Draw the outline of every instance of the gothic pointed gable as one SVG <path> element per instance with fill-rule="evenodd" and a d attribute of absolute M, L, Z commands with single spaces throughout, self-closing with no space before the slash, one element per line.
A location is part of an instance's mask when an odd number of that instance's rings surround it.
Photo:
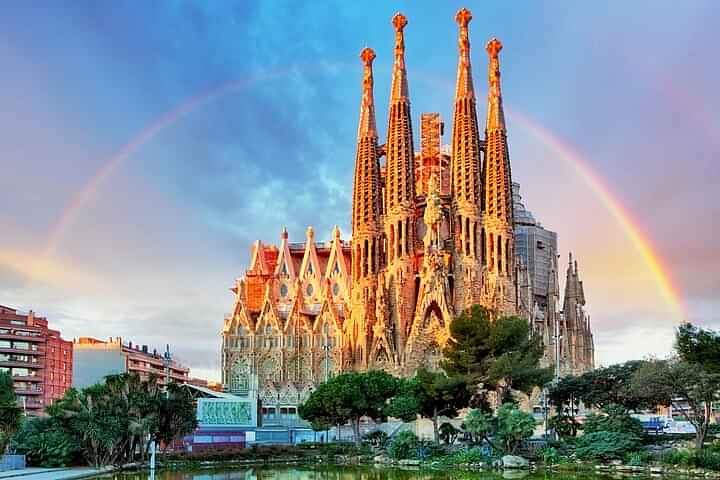
<path fill-rule="evenodd" d="M 259 334 L 263 334 L 265 326 L 270 325 L 278 332 L 283 331 L 283 322 L 276 307 L 276 305 L 272 297 L 270 285 L 268 282 L 263 303 L 255 328 L 255 332 Z"/>
<path fill-rule="evenodd" d="M 325 278 L 341 278 L 344 280 L 348 280 L 349 266 L 344 256 L 340 231 L 338 226 L 335 226 L 333 230 L 333 239 L 331 243 L 331 248 L 328 260 L 325 274 Z"/>
<path fill-rule="evenodd" d="M 229 320 L 224 327 L 223 331 L 229 333 L 235 331 L 240 325 L 249 332 L 254 331 L 252 319 L 248 314 L 243 302 L 241 301 L 236 302 L 233 314 L 228 320 Z"/>
<path fill-rule="evenodd" d="M 281 235 L 281 242 L 275 270 L 275 276 L 287 278 L 292 282 L 296 277 L 295 266 L 291 255 L 288 243 L 288 234 L 287 229 L 283 228 Z"/>
<path fill-rule="evenodd" d="M 321 265 L 319 261 L 314 239 L 314 231 L 312 227 L 308 227 L 306 235 L 306 241 L 304 254 L 299 273 L 298 275 L 301 280 L 310 280 L 319 281 L 322 277 Z"/>
<path fill-rule="evenodd" d="M 309 331 L 313 328 L 307 321 L 307 316 L 304 311 L 304 302 L 302 293 L 302 289 L 297 288 L 293 298 L 293 302 L 288 314 L 284 330 L 285 333 L 300 333 L 304 331 Z"/>
<path fill-rule="evenodd" d="M 336 331 L 341 332 L 343 328 L 343 321 L 337 309 L 331 299 L 331 297 L 325 297 L 320 309 L 319 313 L 315 318 L 312 329 L 315 334 L 322 333 L 322 326 L 327 318 L 331 319 L 333 326 Z"/>
<path fill-rule="evenodd" d="M 265 250 L 264 246 L 260 240 L 256 240 L 252 248 L 252 256 L 249 271 L 257 274 L 266 275 L 272 273 L 267 263 L 265 256 Z"/>

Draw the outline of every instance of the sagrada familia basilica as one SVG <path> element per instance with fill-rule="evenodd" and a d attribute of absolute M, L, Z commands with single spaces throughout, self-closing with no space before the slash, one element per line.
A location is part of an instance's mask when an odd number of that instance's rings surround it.
<path fill-rule="evenodd" d="M 421 115 L 421 151 L 415 151 L 405 55 L 404 30 L 408 21 L 400 12 L 394 16 L 395 46 L 386 143 L 381 143 L 376 121 L 373 88 L 373 50 L 365 47 L 360 54 L 363 66 L 362 89 L 352 201 L 352 241 L 343 240 L 336 226 L 328 242 L 317 242 L 313 228 L 308 227 L 304 243 L 291 243 L 284 228 L 278 246 L 254 243 L 249 267 L 233 288 L 235 304 L 223 327 L 222 370 L 224 388 L 232 392 L 247 391 L 256 377 L 260 397 L 264 402 L 298 405 L 315 385 L 344 370 L 382 369 L 397 375 L 410 376 L 420 367 L 438 368 L 453 317 L 476 303 L 486 307 L 496 315 L 522 315 L 541 329 L 551 360 L 553 338 L 564 337 L 564 357 L 571 372 L 592 368 L 593 356 L 592 334 L 583 307 L 585 301 L 576 266 L 569 267 L 567 290 L 572 294 L 561 326 L 563 335 L 553 334 L 555 311 L 544 314 L 539 323 L 528 307 L 530 280 L 515 252 L 511 170 L 500 80 L 500 40 L 488 41 L 488 97 L 483 139 L 477 113 L 477 97 L 473 81 L 468 25 L 472 17 L 466 8 L 457 13 L 459 55 L 451 146 L 441 146 L 442 124 L 438 113 Z"/>

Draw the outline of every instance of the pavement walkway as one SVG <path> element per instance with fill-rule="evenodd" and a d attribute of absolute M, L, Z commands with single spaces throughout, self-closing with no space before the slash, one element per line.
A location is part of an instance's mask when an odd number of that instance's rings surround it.
<path fill-rule="evenodd" d="M 28 468 L 21 470 L 15 470 L 0 472 L 0 480 L 10 479 L 15 480 L 72 480 L 86 478 L 113 471 L 109 469 L 97 469 L 86 467 L 81 468 Z"/>

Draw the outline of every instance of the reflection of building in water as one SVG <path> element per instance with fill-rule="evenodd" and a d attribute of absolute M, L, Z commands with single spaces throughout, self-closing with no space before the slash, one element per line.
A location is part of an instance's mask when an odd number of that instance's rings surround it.
<path fill-rule="evenodd" d="M 509 152 L 501 95 L 499 54 L 503 45 L 495 38 L 487 43 L 488 65 L 487 117 L 484 126 L 477 119 L 477 97 L 472 76 L 468 24 L 473 16 L 464 8 L 457 13 L 459 54 L 451 139 L 447 148 L 442 146 L 443 124 L 438 113 L 421 115 L 421 150 L 416 152 L 414 147 L 403 31 L 408 21 L 402 14 L 394 15 L 395 45 L 386 143 L 380 144 L 375 115 L 372 66 L 376 54 L 367 47 L 361 53 L 363 69 L 351 219 L 352 241 L 343 240 L 337 226 L 327 242 L 317 242 L 312 226 L 307 229 L 303 243 L 290 243 L 288 232 L 282 228 L 279 245 L 253 244 L 249 267 L 233 287 L 234 305 L 223 326 L 222 367 L 223 384 L 228 392 L 246 392 L 251 374 L 259 377 L 259 393 L 265 413 L 294 418 L 298 405 L 318 383 L 341 370 L 383 369 L 397 375 L 412 375 L 420 366 L 436 368 L 449 335 L 449 323 L 455 315 L 474 304 L 481 304 L 496 314 L 513 314 L 519 312 Z"/>

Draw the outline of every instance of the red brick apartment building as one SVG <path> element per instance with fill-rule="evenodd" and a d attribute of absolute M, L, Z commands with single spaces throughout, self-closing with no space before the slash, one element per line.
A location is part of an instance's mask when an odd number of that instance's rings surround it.
<path fill-rule="evenodd" d="M 13 308 L 0 305 L 0 370 L 7 371 L 13 376 L 18 403 L 28 415 L 42 415 L 45 407 L 62 396 L 72 383 L 73 342 L 62 339 L 59 331 L 50 329 L 46 318 L 36 316 L 33 311 L 21 312 Z"/>

